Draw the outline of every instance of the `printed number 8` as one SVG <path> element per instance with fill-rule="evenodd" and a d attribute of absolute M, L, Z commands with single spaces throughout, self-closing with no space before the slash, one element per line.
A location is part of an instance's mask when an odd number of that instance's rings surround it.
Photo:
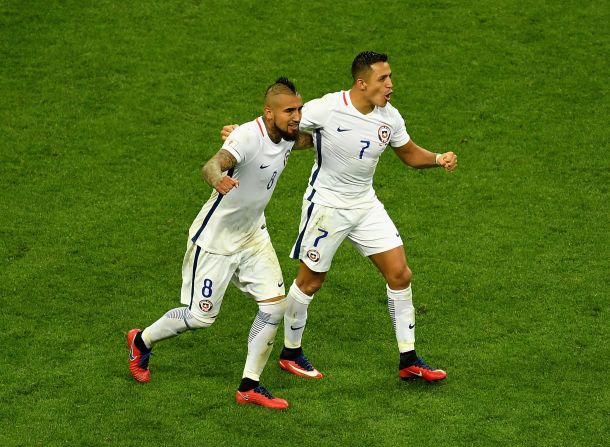
<path fill-rule="evenodd" d="M 277 171 L 274 171 L 270 180 L 267 185 L 267 189 L 269 190 L 273 185 L 277 174 Z"/>
<path fill-rule="evenodd" d="M 212 291 L 213 282 L 209 279 L 205 279 L 203 283 L 202 294 L 204 297 L 208 298 L 212 295 L 213 289 Z"/>

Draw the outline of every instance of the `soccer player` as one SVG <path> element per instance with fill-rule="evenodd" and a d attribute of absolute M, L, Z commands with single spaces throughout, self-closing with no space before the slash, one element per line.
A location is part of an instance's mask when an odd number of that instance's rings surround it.
<path fill-rule="evenodd" d="M 322 287 L 333 258 L 340 244 L 346 239 L 364 256 L 368 257 L 385 278 L 389 312 L 394 327 L 400 355 L 399 366 L 399 377 L 405 380 L 419 378 L 429 381 L 443 380 L 446 376 L 445 371 L 428 366 L 415 352 L 415 311 L 412 300 L 411 271 L 408 267 L 402 240 L 398 231 L 372 187 L 373 176 L 380 156 L 389 144 L 402 162 L 409 166 L 420 169 L 440 166 L 449 172 L 457 168 L 457 157 L 453 152 L 433 153 L 415 144 L 408 134 L 402 115 L 389 103 L 393 92 L 392 74 L 386 54 L 367 51 L 357 55 L 352 64 L 353 83 L 350 90 L 332 93 L 306 103 L 300 125 L 301 131 L 312 135 L 317 155 L 304 196 L 299 233 L 291 252 L 292 257 L 300 260 L 299 272 L 289 290 L 284 324 L 285 340 L 279 363 L 283 369 L 300 376 L 320 379 L 324 376 L 310 364 L 302 349 L 302 335 L 306 325 L 308 308 L 316 292 Z M 223 130 L 225 136 L 234 126 L 226 126 Z"/>
<path fill-rule="evenodd" d="M 286 305 L 284 283 L 280 266 L 266 227 L 264 212 L 299 134 L 299 125 L 303 103 L 292 82 L 285 78 L 280 78 L 266 90 L 263 115 L 239 127 L 202 169 L 203 178 L 214 190 L 190 227 L 188 243 L 182 269 L 181 303 L 186 306 L 173 309 L 142 331 L 135 329 L 128 331 L 127 340 L 130 351 L 130 372 L 138 382 L 150 382 L 149 360 L 152 347 L 159 341 L 176 336 L 186 331 L 209 327 L 218 315 L 229 280 L 258 303 L 258 312 L 251 327 L 248 340 L 248 351 L 242 380 L 235 397 L 238 404 L 255 404 L 277 409 L 288 408 L 287 400 L 273 397 L 258 381 L 270 354 L 278 326 L 284 317 Z"/>

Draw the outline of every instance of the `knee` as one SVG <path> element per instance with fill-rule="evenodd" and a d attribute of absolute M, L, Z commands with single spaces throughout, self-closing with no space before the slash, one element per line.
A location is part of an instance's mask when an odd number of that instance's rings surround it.
<path fill-rule="evenodd" d="M 285 312 L 287 305 L 287 301 L 284 296 L 281 300 L 274 301 L 270 302 L 258 302 L 259 314 L 261 314 L 272 323 L 277 323 L 283 320 Z"/>
<path fill-rule="evenodd" d="M 192 313 L 188 311 L 184 318 L 184 320 L 189 330 L 193 330 L 210 327 L 216 320 L 217 314 Z"/>
<path fill-rule="evenodd" d="M 394 290 L 402 290 L 407 288 L 411 285 L 412 273 L 409 267 L 405 265 L 405 267 L 401 269 L 397 269 L 387 273 L 385 277 L 389 287 Z"/>
<path fill-rule="evenodd" d="M 295 284 L 296 284 L 300 291 L 306 295 L 311 296 L 320 290 L 324 282 L 324 278 L 316 276 L 306 278 L 299 281 L 299 279 L 295 280 Z"/>

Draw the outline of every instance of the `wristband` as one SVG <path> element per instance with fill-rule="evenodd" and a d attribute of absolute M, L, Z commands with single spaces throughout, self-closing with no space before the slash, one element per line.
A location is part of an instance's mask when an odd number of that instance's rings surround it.
<path fill-rule="evenodd" d="M 435 162 L 437 166 L 440 166 L 439 160 L 442 155 L 443 154 L 437 153 L 435 157 Z"/>

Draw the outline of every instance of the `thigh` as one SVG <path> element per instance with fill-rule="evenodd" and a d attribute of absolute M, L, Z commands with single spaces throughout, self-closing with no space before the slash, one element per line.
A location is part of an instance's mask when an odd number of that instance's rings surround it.
<path fill-rule="evenodd" d="M 218 315 L 227 286 L 237 266 L 235 255 L 226 256 L 207 252 L 195 244 L 190 244 L 185 255 L 182 272 L 182 287 L 181 300 L 182 304 L 188 305 L 192 314 L 212 318 Z"/>
<path fill-rule="evenodd" d="M 378 253 L 384 252 L 403 245 L 401 237 L 397 229 L 381 202 L 377 202 L 362 218 L 349 234 L 348 238 L 360 254 L 367 257 Z"/>
<path fill-rule="evenodd" d="M 311 270 L 315 272 L 327 272 L 330 268 L 334 255 L 341 244 L 353 227 L 353 219 L 349 215 L 349 210 L 340 210 L 304 201 L 299 235 L 291 253 L 291 257 L 301 260 Z"/>
<path fill-rule="evenodd" d="M 233 275 L 232 281 L 235 286 L 245 293 L 251 296 L 257 301 L 261 301 L 285 295 L 285 287 L 281 269 L 276 253 L 269 238 L 268 240 L 240 252 L 238 265 Z"/>

